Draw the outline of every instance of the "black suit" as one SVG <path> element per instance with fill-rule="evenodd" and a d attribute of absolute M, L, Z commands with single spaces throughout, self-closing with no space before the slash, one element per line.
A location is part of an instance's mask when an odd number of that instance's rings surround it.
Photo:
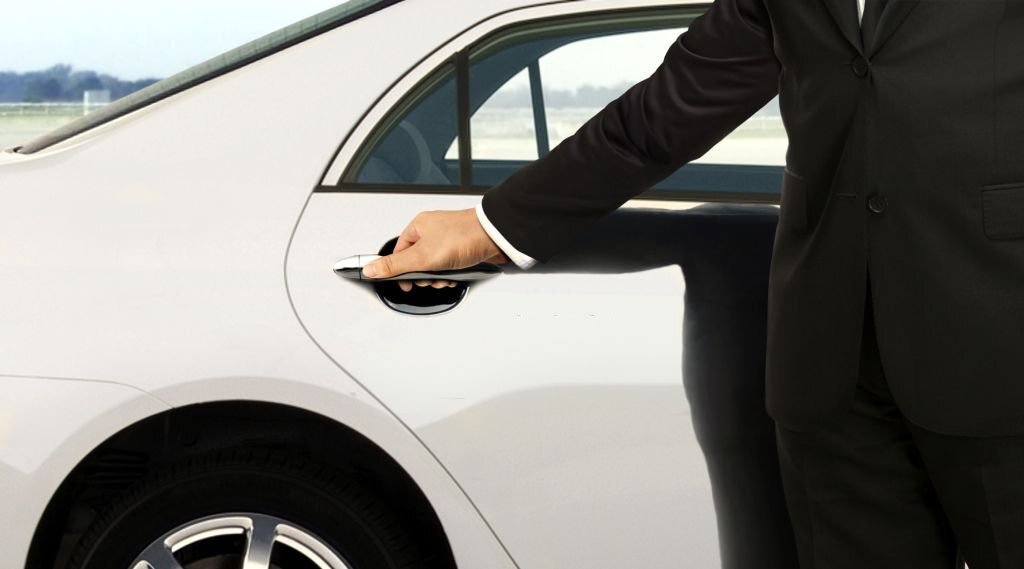
<path fill-rule="evenodd" d="M 820 437 L 811 447 L 831 446 L 833 463 L 866 479 L 889 468 L 920 493 L 895 484 L 893 494 L 928 503 L 929 515 L 941 516 L 930 482 L 941 487 L 943 505 L 965 549 L 976 552 L 972 569 L 1024 564 L 1006 551 L 1024 538 L 1024 486 L 999 483 L 1024 477 L 1024 443 L 1024 361 L 1024 0 L 890 0 L 868 44 L 862 44 L 854 0 L 719 0 L 673 43 L 658 69 L 584 124 L 579 132 L 483 195 L 486 216 L 516 248 L 544 262 L 599 218 L 705 152 L 777 93 L 790 142 L 768 287 L 767 405 L 791 444 L 795 436 Z M 837 448 L 855 439 L 848 431 L 863 418 L 860 433 L 878 435 L 867 444 L 913 438 L 920 445 L 889 447 L 890 462 L 858 470 Z M 977 469 L 958 476 L 926 471 L 948 449 L 967 441 L 1002 441 L 1003 450 L 970 461 Z M 964 529 L 982 516 L 969 505 L 949 510 L 971 491 L 969 479 L 984 479 L 989 501 L 1006 499 L 1020 507 L 990 522 L 1000 532 Z M 788 484 L 794 488 L 807 461 L 825 460 L 826 453 L 786 455 Z M 806 565 L 819 567 L 807 551 L 807 520 L 795 520 Z M 879 367 L 867 369 L 871 345 L 861 342 L 877 333 Z M 877 331 L 864 326 L 869 287 Z M 864 519 L 860 527 L 879 526 L 883 519 Z M 848 539 L 847 559 L 859 561 Z"/>
<path fill-rule="evenodd" d="M 850 403 L 856 375 L 868 267 L 875 295 L 880 350 L 895 394 L 908 418 L 939 432 L 975 435 L 1024 434 L 1024 182 L 1024 0 L 891 0 L 882 17 L 872 46 L 862 49 L 854 0 L 719 0 L 671 46 L 659 68 L 583 125 L 576 134 L 483 195 L 483 207 L 490 221 L 520 250 L 544 262 L 586 226 L 704 153 L 777 93 L 790 142 L 769 289 L 768 406 L 776 421 L 804 431 L 822 425 Z"/>

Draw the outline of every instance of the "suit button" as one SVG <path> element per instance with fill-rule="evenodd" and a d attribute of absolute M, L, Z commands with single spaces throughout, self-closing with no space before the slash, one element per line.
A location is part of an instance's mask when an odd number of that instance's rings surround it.
<path fill-rule="evenodd" d="M 879 214 L 883 213 L 887 207 L 887 197 L 880 195 L 873 195 L 868 199 L 867 204 L 869 210 L 874 213 Z"/>
<path fill-rule="evenodd" d="M 858 57 L 852 61 L 852 69 L 854 74 L 859 77 L 864 77 L 868 74 L 869 70 L 869 65 L 866 59 L 862 57 Z"/>

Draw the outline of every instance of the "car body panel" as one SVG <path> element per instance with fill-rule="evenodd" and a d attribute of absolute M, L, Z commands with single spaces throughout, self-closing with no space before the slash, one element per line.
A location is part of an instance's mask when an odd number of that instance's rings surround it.
<path fill-rule="evenodd" d="M 448 316 L 417 320 L 391 313 L 372 296 L 337 282 L 326 261 L 375 250 L 418 210 L 472 206 L 479 197 L 390 195 L 373 204 L 358 195 L 312 196 L 343 140 L 357 141 L 359 121 L 385 92 L 439 46 L 455 49 L 463 33 L 500 12 L 538 3 L 519 0 L 475 2 L 441 1 L 399 3 L 34 154 L 0 156 L 0 386 L 8 401 L 83 400 L 22 467 L 18 447 L 0 449 L 3 500 L 25 490 L 4 522 L 17 530 L 6 536 L 4 566 L 21 567 L 29 537 L 58 482 L 98 444 L 124 427 L 167 408 L 218 400 L 269 401 L 309 409 L 352 427 L 379 445 L 404 467 L 434 504 L 461 567 L 513 567 L 504 546 L 510 544 L 523 569 L 575 565 L 605 567 L 643 560 L 649 565 L 693 559 L 691 545 L 715 550 L 710 498 L 686 412 L 679 367 L 683 283 L 677 267 L 620 275 L 521 274 L 484 284 Z M 376 340 L 378 349 L 427 332 L 469 341 L 472 364 L 501 373 L 485 381 L 462 364 L 449 377 L 425 373 L 414 358 L 391 364 L 359 350 Z M 527 339 L 536 330 L 544 331 L 522 347 L 549 348 L 558 330 L 583 333 L 542 376 L 528 360 L 511 360 L 500 350 L 500 339 Z M 11 436 L 30 442 L 37 424 L 8 409 L 2 419 L 19 423 Z M 631 7 L 653 2 L 576 0 L 547 6 Z M 622 325 L 640 313 L 652 315 L 655 325 L 638 338 Z M 416 33 L 382 43 L 381 31 L 416 21 Z M 287 284 L 284 267 L 291 235 L 304 208 L 307 216 L 298 230 Z M 502 326 L 501 338 L 466 337 L 465 328 Z M 337 333 L 336 325 L 373 317 L 372 327 Z M 637 539 L 658 547 L 628 556 Z M 696 481 L 692 488 L 677 483 L 681 470 Z M 380 46 L 371 58 L 357 56 L 368 44 Z M 550 432 L 568 432 L 579 439 L 555 441 Z M 406 389 L 417 376 L 429 378 L 413 393 Z M 531 429 L 521 429 L 515 418 L 529 417 Z M 707 525 L 687 525 L 696 516 Z"/>
<path fill-rule="evenodd" d="M 452 311 L 432 316 L 411 316 L 390 311 L 367 284 L 342 278 L 332 272 L 334 262 L 349 255 L 375 252 L 401 224 L 423 209 L 471 207 L 480 198 L 468 196 L 386 196 L 352 193 L 315 194 L 301 222 L 289 256 L 289 283 L 296 310 L 311 333 L 339 364 L 381 398 L 397 416 L 410 425 L 466 489 L 521 567 L 618 567 L 631 561 L 646 566 L 678 566 L 694 560 L 716 562 L 717 546 L 707 474 L 691 423 L 681 373 L 684 280 L 678 266 L 621 274 L 542 272 L 505 275 L 470 287 L 467 297 Z M 438 357 L 438 344 L 449 348 Z"/>
<path fill-rule="evenodd" d="M 333 75 L 325 73 L 323 53 L 351 53 L 377 36 L 383 11 L 313 39 L 33 155 L 7 158 L 0 168 L 0 319 L 0 373 L 7 375 L 93 379 L 133 385 L 175 406 L 208 401 L 250 399 L 288 404 L 319 412 L 361 432 L 398 460 L 432 500 L 460 562 L 466 566 L 505 567 L 512 562 L 458 486 L 417 439 L 367 393 L 319 352 L 296 320 L 285 291 L 283 260 L 295 221 L 344 134 L 378 94 L 426 49 L 427 43 L 393 51 L 381 67 L 353 57 Z M 34 528 L 41 512 L 24 510 L 12 522 Z M 109 435 L 137 420 L 129 415 Z M 351 80 L 366 87 L 352 90 Z M 79 460 L 92 449 L 82 447 Z"/>
<path fill-rule="evenodd" d="M 706 471 L 691 423 L 681 375 L 684 282 L 678 266 L 615 274 L 534 270 L 505 276 L 472 286 L 466 298 L 453 311 L 431 316 L 411 316 L 389 311 L 368 285 L 339 278 L 330 269 L 337 260 L 353 255 L 375 253 L 420 210 L 474 208 L 479 196 L 418 194 L 415 188 L 396 188 L 395 194 L 349 190 L 314 194 L 299 224 L 288 257 L 288 282 L 298 316 L 321 347 L 411 426 L 467 490 L 522 568 L 709 565 L 718 562 L 714 517 Z M 332 185 L 376 125 L 404 93 L 457 51 L 488 33 L 515 22 L 600 9 L 651 6 L 650 2 L 584 2 L 536 7 L 503 13 L 460 35 L 407 74 L 366 116 L 343 146 L 322 182 Z"/>
<path fill-rule="evenodd" d="M 170 408 L 164 402 L 136 388 L 109 382 L 27 377 L 0 376 L 0 552 L 0 568 L 23 567 L 34 532 L 44 510 L 66 476 L 87 453 L 125 425 Z"/>

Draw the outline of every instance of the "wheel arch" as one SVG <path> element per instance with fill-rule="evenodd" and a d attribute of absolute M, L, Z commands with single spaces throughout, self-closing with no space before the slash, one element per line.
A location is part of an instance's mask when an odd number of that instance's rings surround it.
<path fill-rule="evenodd" d="M 270 401 L 226 399 L 181 405 L 134 422 L 111 435 L 85 455 L 71 470 L 51 497 L 33 534 L 25 569 L 53 569 L 63 567 L 68 553 L 104 503 L 163 467 L 192 454 L 220 448 L 269 448 L 304 454 L 357 477 L 402 517 L 423 543 L 437 567 L 456 569 L 453 549 L 438 512 L 424 490 L 405 467 L 381 446 L 354 428 L 332 417 L 296 406 Z"/>

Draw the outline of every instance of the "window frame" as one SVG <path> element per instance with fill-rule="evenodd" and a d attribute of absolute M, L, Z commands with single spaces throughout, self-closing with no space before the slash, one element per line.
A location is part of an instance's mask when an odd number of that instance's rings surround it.
<path fill-rule="evenodd" d="M 657 30 L 689 25 L 710 7 L 709 3 L 697 3 L 607 9 L 581 13 L 561 14 L 521 20 L 500 26 L 483 34 L 440 61 L 398 99 L 369 130 L 340 172 L 334 184 L 326 183 L 326 179 L 315 189 L 315 193 L 362 193 L 472 195 L 482 195 L 493 186 L 472 184 L 470 180 L 473 168 L 471 120 L 469 94 L 470 72 L 473 62 L 524 36 L 534 39 L 543 37 L 546 33 L 564 35 L 568 26 L 579 27 L 581 31 L 618 30 L 623 32 Z M 441 81 L 449 79 L 447 68 L 453 68 L 456 79 L 456 107 L 458 128 L 459 182 L 449 185 L 352 182 L 376 146 L 398 121 Z M 750 174 L 772 179 L 773 191 L 733 192 L 699 189 L 649 189 L 634 197 L 639 200 L 694 202 L 780 203 L 781 177 L 784 165 L 701 164 L 706 167 L 739 168 Z M 536 98 L 533 74 L 531 70 L 531 95 Z M 537 120 L 536 100 L 533 104 L 534 121 Z M 650 21 L 651 25 L 639 26 L 644 21 Z"/>

